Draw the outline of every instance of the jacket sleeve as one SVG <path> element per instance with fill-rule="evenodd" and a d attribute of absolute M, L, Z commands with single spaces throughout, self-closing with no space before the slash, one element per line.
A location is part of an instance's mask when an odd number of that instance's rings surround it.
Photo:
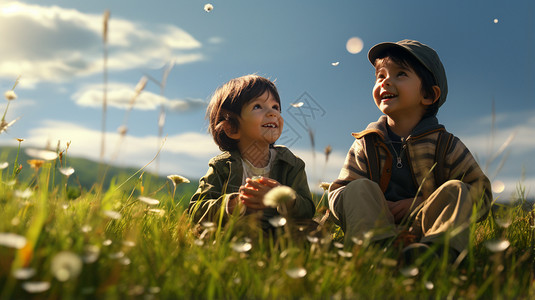
<path fill-rule="evenodd" d="M 292 218 L 299 219 L 310 219 L 314 216 L 315 212 L 315 206 L 312 200 L 310 191 L 305 170 L 305 163 L 301 159 L 297 158 L 297 162 L 296 166 L 291 169 L 287 177 L 291 179 L 287 185 L 296 191 L 297 195 L 296 201 L 294 207 L 290 209 L 288 213 Z"/>
<path fill-rule="evenodd" d="M 338 197 L 345 187 L 348 184 L 352 181 L 361 178 L 368 178 L 367 164 L 367 160 L 364 148 L 364 138 L 356 139 L 349 150 L 342 168 L 337 179 L 330 184 L 328 196 L 329 204 L 329 208 L 334 214 L 334 204 Z"/>
<path fill-rule="evenodd" d="M 222 218 L 224 222 L 228 218 L 228 213 L 226 209 L 226 205 L 230 197 L 234 197 L 238 193 L 227 192 L 232 190 L 232 187 L 228 187 L 229 175 L 228 177 L 229 172 L 224 172 L 225 168 L 217 167 L 213 161 L 210 161 L 207 173 L 199 181 L 199 186 L 196 192 L 192 197 L 189 204 L 188 211 L 194 222 L 198 223 L 205 221 L 218 222 Z"/>
<path fill-rule="evenodd" d="M 468 186 L 472 199 L 478 206 L 478 215 L 479 219 L 485 217 L 489 210 L 493 199 L 490 181 L 481 169 L 477 162 L 466 146 L 456 137 L 455 137 L 452 144 L 451 152 L 447 157 L 447 163 L 449 164 L 450 170 L 449 178 L 460 180 Z"/>

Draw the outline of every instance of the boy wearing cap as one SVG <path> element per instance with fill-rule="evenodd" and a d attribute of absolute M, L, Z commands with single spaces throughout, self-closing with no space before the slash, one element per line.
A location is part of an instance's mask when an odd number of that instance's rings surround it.
<path fill-rule="evenodd" d="M 343 167 L 337 180 L 332 183 L 329 189 L 329 207 L 337 222 L 344 231 L 347 241 L 353 237 L 361 238 L 367 233 L 372 233 L 372 241 L 394 240 L 404 228 L 400 225 L 408 224 L 408 234 L 416 243 L 406 249 L 434 245 L 442 246 L 447 234 L 450 253 L 459 254 L 467 247 L 469 235 L 468 228 L 473 209 L 477 208 L 477 218 L 486 215 L 492 199 L 489 181 L 465 145 L 456 137 L 448 133 L 436 117 L 439 107 L 445 102 L 448 89 L 445 70 L 436 52 L 431 48 L 417 41 L 403 40 L 395 43 L 381 43 L 371 48 L 367 56 L 375 69 L 376 80 L 373 90 L 373 96 L 375 103 L 383 115 L 360 133 L 353 133 L 355 140 L 348 153 Z"/>

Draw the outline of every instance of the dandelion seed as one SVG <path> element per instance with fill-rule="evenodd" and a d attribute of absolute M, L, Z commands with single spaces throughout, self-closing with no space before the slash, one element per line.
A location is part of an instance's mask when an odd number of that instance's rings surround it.
<path fill-rule="evenodd" d="M 12 90 L 7 90 L 9 91 L 6 91 L 4 95 L 6 99 L 6 100 L 11 101 L 16 99 L 17 97 L 16 93 Z"/>
<path fill-rule="evenodd" d="M 321 182 L 319 186 L 321 188 L 325 191 L 328 191 L 329 188 L 331 183 L 327 182 Z"/>
<path fill-rule="evenodd" d="M 295 268 L 291 268 L 286 270 L 286 274 L 290 277 L 294 279 L 301 278 L 305 277 L 307 275 L 307 271 L 305 268 L 301 267 L 297 267 Z"/>
<path fill-rule="evenodd" d="M 362 51 L 364 45 L 362 39 L 361 39 L 357 37 L 353 37 L 349 39 L 346 44 L 346 49 L 349 53 L 354 54 L 356 54 Z"/>
<path fill-rule="evenodd" d="M 141 196 L 138 199 L 142 202 L 146 203 L 148 205 L 157 205 L 161 202 L 159 200 L 147 197 Z"/>
<path fill-rule="evenodd" d="M 299 108 L 303 106 L 304 104 L 304 102 L 298 102 L 297 103 L 293 103 L 290 105 L 296 108 Z"/>
<path fill-rule="evenodd" d="M 273 217 L 268 220 L 270 224 L 274 227 L 281 227 L 285 225 L 286 225 L 287 221 L 286 218 L 283 217 L 279 215 Z"/>
<path fill-rule="evenodd" d="M 209 3 L 204 5 L 204 10 L 207 12 L 211 12 L 213 9 L 214 8 L 212 4 Z"/>
<path fill-rule="evenodd" d="M 243 242 L 235 242 L 231 244 L 232 249 L 237 252 L 240 253 L 244 253 L 249 251 L 252 249 L 252 245 L 250 242 L 246 241 L 241 241 Z"/>
<path fill-rule="evenodd" d="M 105 215 L 110 218 L 113 219 L 118 220 L 122 217 L 120 213 L 115 211 L 109 210 L 105 210 L 104 212 L 104 216 Z"/>
<path fill-rule="evenodd" d="M 22 284 L 23 289 L 27 291 L 29 293 L 39 293 L 47 291 L 50 287 L 50 282 L 40 281 L 34 281 L 32 282 L 26 282 Z"/>
<path fill-rule="evenodd" d="M 9 165 L 9 163 L 7 162 L 4 162 L 0 163 L 0 170 L 2 170 L 8 167 Z"/>
<path fill-rule="evenodd" d="M 59 155 L 55 152 L 47 150 L 42 150 L 30 148 L 29 148 L 25 150 L 26 154 L 32 157 L 33 157 L 44 160 L 55 160 L 58 156 Z"/>
<path fill-rule="evenodd" d="M 83 227 L 82 225 L 81 231 L 85 233 L 87 233 L 91 231 L 92 229 L 92 227 L 88 225 L 84 225 Z"/>
<path fill-rule="evenodd" d="M 174 174 L 176 175 L 168 175 L 167 178 L 170 179 L 175 187 L 180 184 L 183 183 L 190 183 L 190 180 L 182 176 L 178 175 Z"/>
<path fill-rule="evenodd" d="M 60 168 L 58 169 L 60 173 L 67 177 L 68 177 L 74 173 L 76 171 L 71 167 L 66 167 L 64 168 Z"/>
<path fill-rule="evenodd" d="M 26 280 L 32 277 L 36 274 L 36 270 L 32 268 L 20 268 L 13 271 L 13 277 L 19 280 Z"/>
<path fill-rule="evenodd" d="M 401 269 L 400 272 L 406 277 L 413 277 L 419 274 L 419 269 L 413 266 L 409 266 Z"/>
<path fill-rule="evenodd" d="M 51 271 L 58 281 L 63 282 L 76 278 L 80 273 L 82 269 L 82 261 L 79 256 L 71 252 L 67 251 L 62 251 L 57 254 L 52 260 L 51 267 Z"/>
<path fill-rule="evenodd" d="M 340 250 L 337 251 L 338 255 L 345 258 L 349 258 L 353 257 L 353 253 L 351 252 Z"/>
<path fill-rule="evenodd" d="M 433 290 L 434 288 L 434 284 L 432 282 L 428 281 L 426 282 L 425 283 L 425 288 L 428 290 Z"/>
<path fill-rule="evenodd" d="M 500 21 L 496 18 L 493 20 L 494 24 L 496 24 Z"/>
<path fill-rule="evenodd" d="M 276 207 L 280 204 L 286 203 L 296 199 L 296 192 L 291 188 L 287 186 L 279 186 L 272 189 L 264 195 L 263 201 L 264 205 L 270 207 Z"/>
<path fill-rule="evenodd" d="M 87 264 L 89 264 L 93 263 L 97 261 L 100 255 L 100 249 L 98 246 L 92 245 L 87 245 L 84 249 L 84 254 L 82 258 L 83 262 Z"/>
<path fill-rule="evenodd" d="M 27 188 L 26 189 L 21 191 L 22 190 L 16 190 L 14 193 L 15 197 L 23 199 L 27 199 L 32 196 L 33 192 L 31 189 Z"/>
<path fill-rule="evenodd" d="M 105 246 L 108 246 L 112 244 L 112 241 L 109 239 L 105 240 L 102 244 Z"/>
<path fill-rule="evenodd" d="M 339 64 L 338 60 L 337 62 L 334 62 L 330 64 L 333 66 L 338 66 Z"/>
<path fill-rule="evenodd" d="M 485 246 L 492 252 L 496 252 L 495 253 L 504 251 L 510 246 L 510 242 L 508 240 L 504 239 L 497 239 L 493 240 L 490 240 L 485 242 Z"/>

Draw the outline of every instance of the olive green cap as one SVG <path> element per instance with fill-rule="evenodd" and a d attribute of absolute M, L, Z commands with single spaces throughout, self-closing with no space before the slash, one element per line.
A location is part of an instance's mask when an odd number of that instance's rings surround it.
<path fill-rule="evenodd" d="M 379 43 L 371 48 L 368 53 L 368 59 L 373 65 L 378 56 L 384 51 L 389 48 L 397 48 L 401 49 L 414 56 L 419 61 L 433 74 L 435 80 L 441 91 L 439 102 L 439 107 L 445 102 L 448 91 L 447 79 L 444 67 L 436 51 L 430 47 L 415 40 L 402 40 L 394 43 L 390 42 Z"/>

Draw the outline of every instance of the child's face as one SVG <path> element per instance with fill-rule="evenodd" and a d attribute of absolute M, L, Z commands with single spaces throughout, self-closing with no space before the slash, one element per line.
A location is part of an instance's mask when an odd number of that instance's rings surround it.
<path fill-rule="evenodd" d="M 256 143 L 260 146 L 268 146 L 276 141 L 280 136 L 282 132 L 284 121 L 280 113 L 281 108 L 279 104 L 273 96 L 269 92 L 265 92 L 260 96 L 253 99 L 243 107 L 240 115 L 238 132 L 239 136 L 239 144 L 246 145 L 251 145 L 252 143 Z"/>
<path fill-rule="evenodd" d="M 419 119 L 424 115 L 426 106 L 433 102 L 428 103 L 431 99 L 425 99 L 421 90 L 421 80 L 417 74 L 410 68 L 402 66 L 387 58 L 378 60 L 376 64 L 376 79 L 373 91 L 373 95 L 376 105 L 381 111 L 392 119 L 403 118 L 415 118 Z"/>

